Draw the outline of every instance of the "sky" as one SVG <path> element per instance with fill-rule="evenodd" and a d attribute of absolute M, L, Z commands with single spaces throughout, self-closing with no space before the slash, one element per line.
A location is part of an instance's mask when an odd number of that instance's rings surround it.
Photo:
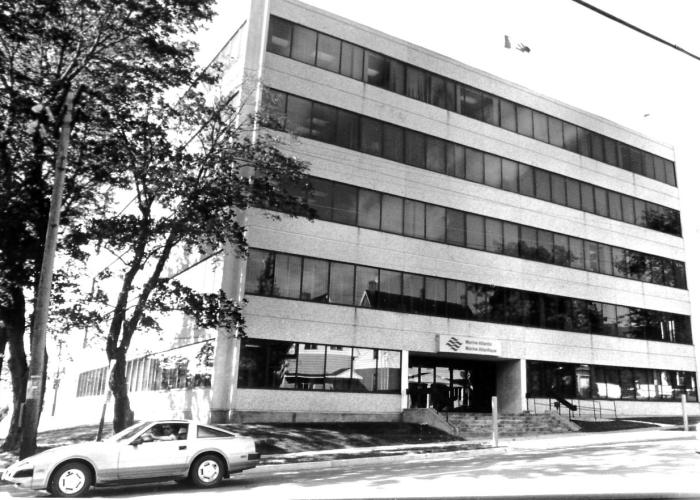
<path fill-rule="evenodd" d="M 700 61 L 611 20 L 571 0 L 332 0 L 301 0 L 309 4 L 434 51 L 567 104 L 601 116 L 675 148 L 685 246 L 695 328 L 700 328 L 700 241 L 700 198 L 695 191 L 700 184 L 696 166 L 700 164 Z M 587 0 L 593 5 L 700 57 L 700 1 L 694 0 Z M 227 13 L 241 4 L 238 0 L 219 0 L 216 8 L 221 13 L 201 39 L 202 53 L 214 55 L 231 34 L 232 27 L 226 23 Z M 514 44 L 524 43 L 532 50 L 528 53 L 506 49 L 503 42 L 506 34 Z"/>

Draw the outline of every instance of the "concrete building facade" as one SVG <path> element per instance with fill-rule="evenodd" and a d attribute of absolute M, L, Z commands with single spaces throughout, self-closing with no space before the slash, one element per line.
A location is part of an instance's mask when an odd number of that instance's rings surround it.
<path fill-rule="evenodd" d="M 142 374 L 131 388 L 137 414 L 140 399 L 168 398 L 168 412 L 221 420 L 393 420 L 406 408 L 425 407 L 456 411 L 488 411 L 494 395 L 502 412 L 543 411 L 555 399 L 566 399 L 581 409 L 625 415 L 676 414 L 682 395 L 690 402 L 689 411 L 698 415 L 695 350 L 693 344 L 673 149 L 601 118 L 364 26 L 293 0 L 253 1 L 239 31 L 235 78 L 245 79 L 240 105 L 263 115 L 259 134 L 271 129 L 284 139 L 280 149 L 309 162 L 313 188 L 308 198 L 318 214 L 316 220 L 292 219 L 271 220 L 255 209 L 245 215 L 251 252 L 247 262 L 228 256 L 223 271 L 223 289 L 247 299 L 245 340 L 225 332 L 189 347 L 185 368 L 135 360 L 134 373 Z M 77 395 L 89 398 L 88 375 L 84 374 Z"/>

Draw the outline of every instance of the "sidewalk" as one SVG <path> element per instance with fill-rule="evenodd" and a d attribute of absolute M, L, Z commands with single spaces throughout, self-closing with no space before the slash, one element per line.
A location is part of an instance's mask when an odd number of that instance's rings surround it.
<path fill-rule="evenodd" d="M 498 446 L 494 446 L 492 440 L 455 441 L 440 443 L 340 449 L 264 456 L 258 469 L 268 470 L 334 467 L 343 465 L 349 460 L 354 463 L 408 460 L 424 454 L 430 454 L 436 458 L 454 455 L 479 455 L 487 453 L 506 453 L 516 450 L 541 449 L 555 449 L 647 441 L 676 440 L 695 440 L 696 436 L 693 430 L 686 432 L 681 428 L 674 426 L 661 429 L 632 429 L 624 431 L 550 434 L 512 438 L 499 439 Z"/>
<path fill-rule="evenodd" d="M 693 431 L 696 425 L 690 425 L 690 432 L 684 432 L 682 426 L 666 425 L 662 427 L 630 429 L 618 431 L 598 432 L 576 432 L 500 438 L 497 446 L 488 438 L 456 441 L 446 440 L 440 436 L 431 436 L 434 440 L 427 442 L 373 446 L 351 446 L 291 452 L 269 452 L 264 442 L 257 448 L 263 453 L 260 465 L 256 470 L 300 469 L 330 467 L 340 466 L 350 460 L 354 463 L 410 460 L 419 455 L 430 454 L 436 458 L 452 455 L 477 455 L 487 453 L 506 453 L 516 450 L 539 449 L 553 449 L 658 440 L 694 440 L 697 434 Z M 9 453 L 0 453 L 0 472 L 17 459 Z M 83 440 L 92 433 L 90 428 L 81 433 L 71 432 L 71 437 L 79 436 Z M 67 444 L 71 439 L 57 439 L 52 444 Z M 296 429 L 288 429 L 287 433 L 294 433 Z M 349 441 L 336 441 L 345 444 Z"/>

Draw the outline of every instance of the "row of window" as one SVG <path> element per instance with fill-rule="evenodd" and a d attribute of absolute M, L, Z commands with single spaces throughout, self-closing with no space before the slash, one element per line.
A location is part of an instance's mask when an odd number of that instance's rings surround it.
<path fill-rule="evenodd" d="M 255 249 L 251 249 L 247 265 L 246 294 L 260 295 L 427 315 L 537 327 L 559 330 L 688 344 L 692 343 L 689 316 L 624 306 L 429 276 Z"/>
<path fill-rule="evenodd" d="M 558 396 L 566 398 L 635 400 L 680 400 L 682 395 L 686 395 L 687 401 L 698 402 L 695 376 L 693 372 L 579 364 L 568 364 L 533 361 L 527 361 L 527 385 L 528 397 L 551 397 Z"/>
<path fill-rule="evenodd" d="M 535 228 L 386 194 L 320 178 L 312 178 L 312 190 L 308 200 L 310 206 L 315 209 L 317 218 L 355 226 L 384 231 L 422 239 L 554 264 L 679 288 L 686 288 L 685 265 L 681 262 Z"/>
<path fill-rule="evenodd" d="M 676 182 L 674 163 L 668 160 L 530 108 L 479 90 L 333 37 L 273 16 L 270 21 L 267 51 L 287 57 L 419 100 L 511 131 L 624 169 L 675 186 Z"/>
<path fill-rule="evenodd" d="M 150 355 L 127 361 L 126 370 L 126 380 L 130 392 L 164 390 L 201 387 L 205 388 L 211 386 L 211 373 L 213 365 L 214 344 L 212 340 L 166 351 L 162 353 Z M 78 397 L 104 394 L 105 388 L 108 378 L 108 367 L 103 367 L 79 374 L 77 393 Z"/>
<path fill-rule="evenodd" d="M 291 389 L 354 392 L 399 393 L 401 372 L 400 351 L 330 345 L 252 339 L 248 338 L 243 341 L 241 352 L 238 383 L 238 388 Z"/>
<path fill-rule="evenodd" d="M 508 159 L 408 129 L 304 98 L 271 89 L 265 89 L 265 125 L 286 130 L 299 136 L 306 137 L 440 173 L 565 206 L 624 222 L 681 236 L 680 213 L 676 210 L 596 186 Z"/>

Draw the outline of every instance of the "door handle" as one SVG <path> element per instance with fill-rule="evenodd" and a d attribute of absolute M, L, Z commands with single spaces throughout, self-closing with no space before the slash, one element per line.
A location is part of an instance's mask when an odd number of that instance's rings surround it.
<path fill-rule="evenodd" d="M 186 445 L 182 445 L 177 449 L 181 450 L 185 450 L 187 447 Z"/>

